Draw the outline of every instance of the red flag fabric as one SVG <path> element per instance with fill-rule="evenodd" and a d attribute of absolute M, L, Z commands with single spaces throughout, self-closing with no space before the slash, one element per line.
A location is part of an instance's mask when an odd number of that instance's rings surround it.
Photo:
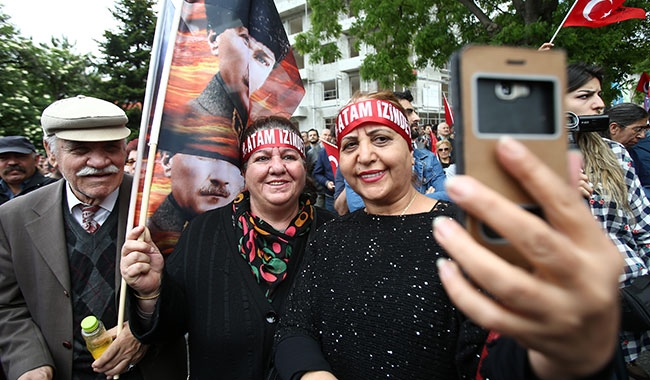
<path fill-rule="evenodd" d="M 624 0 L 577 0 L 577 2 L 567 17 L 563 27 L 569 27 L 573 26 L 597 28 L 630 19 L 646 19 L 646 10 L 639 8 L 622 7 Z"/>
<path fill-rule="evenodd" d="M 635 91 L 641 92 L 647 94 L 649 93 L 650 77 L 650 75 L 649 75 L 644 71 L 641 76 Z"/>
<path fill-rule="evenodd" d="M 444 107 L 445 113 L 445 121 L 450 127 L 453 126 L 454 122 L 454 118 L 451 106 L 449 104 L 445 95 L 443 94 Z"/>
<path fill-rule="evenodd" d="M 339 151 L 337 146 L 328 142 L 323 140 L 323 146 L 325 149 L 333 172 L 336 177 L 336 175 L 339 163 Z"/>
<path fill-rule="evenodd" d="M 435 133 L 431 132 L 430 131 L 429 135 L 431 143 L 431 150 L 434 155 L 437 155 L 437 148 L 436 146 L 438 141 Z"/>

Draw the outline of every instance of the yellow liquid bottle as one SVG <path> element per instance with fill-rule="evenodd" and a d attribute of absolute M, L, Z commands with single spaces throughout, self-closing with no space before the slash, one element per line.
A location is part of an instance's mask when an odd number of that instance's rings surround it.
<path fill-rule="evenodd" d="M 87 347 L 94 359 L 99 358 L 112 342 L 112 337 L 107 332 L 102 322 L 94 316 L 88 316 L 82 320 L 81 325 L 82 330 L 81 331 Z"/>

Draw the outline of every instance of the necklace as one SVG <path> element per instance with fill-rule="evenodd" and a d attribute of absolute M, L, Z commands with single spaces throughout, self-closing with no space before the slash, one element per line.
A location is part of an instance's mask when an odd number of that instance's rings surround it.
<path fill-rule="evenodd" d="M 412 204 L 417 195 L 417 192 L 415 192 L 409 202 L 405 209 L 401 212 L 400 216 L 404 216 L 404 215 Z"/>

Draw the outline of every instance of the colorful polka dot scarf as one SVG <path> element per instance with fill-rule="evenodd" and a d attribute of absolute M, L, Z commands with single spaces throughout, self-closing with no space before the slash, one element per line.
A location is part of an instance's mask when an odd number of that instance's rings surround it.
<path fill-rule="evenodd" d="M 270 301 L 274 291 L 281 282 L 286 278 L 288 264 L 298 237 L 308 234 L 314 215 L 314 209 L 310 199 L 304 195 L 300 198 L 299 212 L 284 232 L 279 232 L 263 220 L 253 214 L 250 209 L 250 194 L 246 191 L 239 194 L 233 202 L 233 209 L 236 226 L 241 232 L 241 237 L 239 241 L 239 251 L 242 257 L 249 263 L 252 273 Z"/>

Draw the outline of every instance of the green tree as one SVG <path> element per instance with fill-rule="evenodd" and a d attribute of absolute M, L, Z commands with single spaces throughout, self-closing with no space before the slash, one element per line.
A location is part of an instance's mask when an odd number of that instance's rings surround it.
<path fill-rule="evenodd" d="M 145 94 L 147 77 L 153 40 L 155 32 L 156 15 L 153 10 L 154 0 L 119 0 L 116 4 L 115 10 L 111 11 L 113 16 L 118 22 L 117 31 L 106 30 L 104 34 L 104 41 L 100 41 L 100 51 L 102 55 L 96 64 L 98 72 L 103 80 L 98 84 L 95 96 L 108 100 L 114 101 L 124 109 L 129 118 L 128 126 L 132 131 L 133 137 L 138 135 L 143 103 Z"/>
<path fill-rule="evenodd" d="M 74 46 L 65 39 L 52 39 L 49 45 L 45 44 L 35 45 L 32 40 L 21 36 L 18 29 L 10 22 L 10 18 L 0 9 L 0 135 L 22 135 L 29 138 L 37 147 L 41 148 L 42 132 L 40 125 L 40 116 L 44 108 L 57 99 L 88 92 L 93 80 L 93 72 L 89 55 L 75 55 L 71 50 Z"/>
<path fill-rule="evenodd" d="M 396 85 L 409 86 L 415 79 L 414 70 L 428 65 L 444 68 L 453 52 L 468 43 L 538 47 L 550 39 L 574 1 L 544 0 L 524 0 L 502 1 L 480 0 L 307 0 L 311 10 L 312 29 L 299 35 L 294 46 L 302 54 L 309 54 L 312 62 L 333 60 L 342 56 L 334 44 L 329 43 L 345 34 L 370 48 L 371 53 L 366 56 L 360 70 L 361 76 L 367 80 L 377 80 L 382 87 L 389 88 Z M 631 20 L 597 29 L 579 27 L 563 28 L 554 41 L 555 45 L 566 50 L 569 61 L 582 61 L 599 64 L 606 69 L 606 81 L 623 85 L 630 74 L 637 74 L 639 66 L 646 56 L 650 43 L 647 39 L 650 26 L 641 20 Z M 354 16 L 355 20 L 347 31 L 343 29 L 338 19 L 332 15 Z M 640 0 L 628 0 L 625 5 L 631 7 L 647 7 L 647 2 Z M 605 97 L 611 99 L 619 90 L 605 88 Z"/>

